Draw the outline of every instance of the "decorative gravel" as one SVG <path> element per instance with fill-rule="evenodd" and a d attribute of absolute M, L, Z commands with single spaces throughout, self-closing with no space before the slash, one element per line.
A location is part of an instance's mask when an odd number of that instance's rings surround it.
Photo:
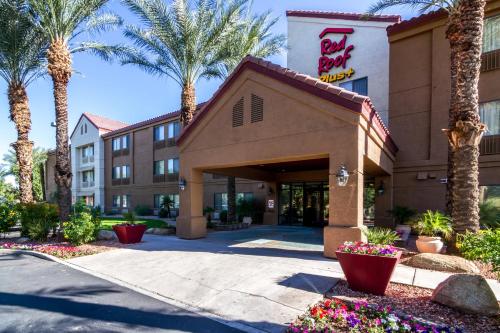
<path fill-rule="evenodd" d="M 363 300 L 369 303 L 381 306 L 389 306 L 399 312 L 426 320 L 451 326 L 462 327 L 465 332 L 474 333 L 500 333 L 500 317 L 491 317 L 469 314 L 465 314 L 453 309 L 438 304 L 431 301 L 432 290 L 428 289 L 395 283 L 390 283 L 385 296 L 378 296 L 355 291 L 349 289 L 346 280 L 340 280 L 328 293 L 328 297 L 347 297 L 352 300 Z"/>

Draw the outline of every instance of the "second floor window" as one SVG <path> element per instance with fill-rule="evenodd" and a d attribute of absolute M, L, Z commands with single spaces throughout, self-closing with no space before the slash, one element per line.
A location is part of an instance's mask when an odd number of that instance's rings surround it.
<path fill-rule="evenodd" d="M 113 167 L 112 172 L 112 179 L 126 179 L 130 177 L 130 167 L 127 165 L 123 166 L 117 166 Z"/>
<path fill-rule="evenodd" d="M 500 15 L 497 15 L 492 17 L 484 19 L 483 42 L 483 53 L 484 53 L 500 49 Z"/>
<path fill-rule="evenodd" d="M 114 138 L 112 141 L 112 147 L 113 151 L 117 151 L 123 149 L 128 149 L 129 147 L 129 135 L 125 135 L 117 138 Z"/>
<path fill-rule="evenodd" d="M 168 138 L 170 139 L 178 137 L 180 132 L 180 122 L 178 121 L 173 121 L 175 122 L 171 122 L 167 125 L 168 127 Z"/>
<path fill-rule="evenodd" d="M 171 174 L 175 174 L 179 173 L 179 159 L 177 158 L 173 158 L 175 159 L 169 159 L 168 162 L 168 173 Z"/>
<path fill-rule="evenodd" d="M 88 157 L 94 156 L 94 147 L 92 146 L 87 146 L 82 148 L 82 156 L 83 158 Z"/>
<path fill-rule="evenodd" d="M 481 121 L 487 125 L 488 131 L 484 134 L 485 136 L 492 135 L 500 135 L 500 100 L 490 101 L 492 102 L 481 103 L 479 108 Z"/>
<path fill-rule="evenodd" d="M 94 171 L 90 170 L 92 171 L 84 171 L 82 174 L 82 181 L 85 182 L 93 182 L 94 180 Z"/>
<path fill-rule="evenodd" d="M 367 77 L 345 82 L 339 84 L 340 87 L 359 94 L 365 96 L 369 95 L 368 94 L 368 78 Z"/>
<path fill-rule="evenodd" d="M 163 141 L 165 138 L 165 127 L 162 125 L 154 127 L 154 141 Z"/>
<path fill-rule="evenodd" d="M 164 160 L 157 160 L 159 161 L 154 161 L 154 175 L 165 175 Z"/>

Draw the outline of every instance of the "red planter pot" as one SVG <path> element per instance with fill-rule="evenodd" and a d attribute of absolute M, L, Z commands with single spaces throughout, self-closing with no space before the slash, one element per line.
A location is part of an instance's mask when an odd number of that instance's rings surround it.
<path fill-rule="evenodd" d="M 350 289 L 377 295 L 384 295 L 395 267 L 399 260 L 402 252 L 398 252 L 396 256 L 392 257 L 377 256 L 371 255 L 355 254 L 336 251 L 336 256 L 339 261 L 348 283 Z"/>
<path fill-rule="evenodd" d="M 120 243 L 128 244 L 141 242 L 143 235 L 147 228 L 147 226 L 143 224 L 136 224 L 134 225 L 113 225 L 113 229 L 117 236 Z"/>

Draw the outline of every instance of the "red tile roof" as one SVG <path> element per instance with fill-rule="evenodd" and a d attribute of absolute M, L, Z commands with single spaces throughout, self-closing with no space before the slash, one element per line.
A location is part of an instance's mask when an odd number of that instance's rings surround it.
<path fill-rule="evenodd" d="M 99 129 L 107 131 L 112 131 L 123 127 L 128 126 L 128 124 L 101 116 L 85 112 L 83 115 L 84 116 L 95 126 Z"/>
<path fill-rule="evenodd" d="M 228 89 L 231 84 L 245 69 L 249 69 L 280 81 L 349 109 L 355 112 L 363 114 L 392 152 L 396 153 L 398 149 L 391 137 L 389 131 L 374 107 L 369 97 L 358 94 L 324 82 L 316 78 L 303 74 L 294 71 L 253 56 L 246 56 L 228 78 L 224 82 L 214 94 L 210 100 L 205 103 L 193 120 L 182 132 L 177 142 L 180 144 L 199 123 L 210 110 L 220 96 Z"/>
<path fill-rule="evenodd" d="M 388 36 L 390 36 L 413 28 L 429 23 L 442 19 L 447 17 L 448 15 L 447 11 L 443 9 L 439 9 L 441 10 L 432 11 L 410 19 L 392 25 L 387 27 L 387 32 Z"/>
<path fill-rule="evenodd" d="M 400 21 L 401 17 L 398 15 L 373 15 L 357 13 L 334 12 L 320 11 L 294 10 L 289 10 L 285 12 L 287 16 L 300 17 L 322 18 L 333 19 L 349 20 L 366 21 L 389 22 L 395 23 Z"/>

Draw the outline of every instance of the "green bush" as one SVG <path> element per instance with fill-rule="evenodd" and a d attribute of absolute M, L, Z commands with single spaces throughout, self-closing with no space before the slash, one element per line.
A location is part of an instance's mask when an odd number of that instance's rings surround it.
<path fill-rule="evenodd" d="M 45 203 L 31 203 L 19 205 L 19 209 L 21 222 L 21 231 L 22 235 L 29 236 L 32 240 L 42 241 L 46 240 L 50 231 L 57 226 L 59 220 L 58 215 L 58 208 L 56 205 Z"/>
<path fill-rule="evenodd" d="M 480 205 L 480 222 L 483 227 L 490 228 L 500 228 L 500 208 L 493 203 L 495 202 L 488 200 L 481 204 Z"/>
<path fill-rule="evenodd" d="M 239 222 L 242 222 L 244 216 L 245 217 L 253 217 L 253 213 L 254 203 L 252 199 L 248 199 L 240 198 L 237 203 L 236 210 L 238 217 Z"/>
<path fill-rule="evenodd" d="M 500 272 L 500 229 L 489 229 L 485 230 L 482 230 L 477 233 L 467 232 L 465 234 L 457 236 L 457 247 L 464 257 L 471 260 L 478 260 L 492 264 L 494 271 Z"/>
<path fill-rule="evenodd" d="M 368 243 L 374 244 L 385 245 L 393 245 L 396 241 L 400 239 L 399 235 L 394 231 L 388 228 L 382 228 L 377 227 L 373 228 L 369 228 L 364 230 L 363 232 L 366 236 L 368 240 Z"/>
<path fill-rule="evenodd" d="M 137 205 L 134 210 L 135 214 L 139 216 L 148 216 L 153 215 L 153 211 L 150 206 L 144 205 Z"/>
<path fill-rule="evenodd" d="M 69 221 L 64 223 L 64 234 L 65 238 L 69 240 L 72 244 L 79 245 L 91 242 L 91 241 L 95 240 L 95 235 L 96 233 L 92 215 L 91 213 L 85 211 L 75 214 L 71 214 Z"/>
<path fill-rule="evenodd" d="M 416 211 L 405 206 L 399 206 L 395 205 L 393 209 L 388 211 L 395 220 L 396 224 L 405 224 L 409 222 L 412 217 L 416 214 Z"/>
<path fill-rule="evenodd" d="M 19 214 L 18 211 L 14 205 L 6 203 L 0 203 L 0 233 L 4 233 L 9 231 L 9 229 L 13 227 L 17 222 L 19 218 Z"/>
<path fill-rule="evenodd" d="M 433 236 L 442 236 L 448 239 L 452 236 L 452 227 L 451 220 L 449 217 L 438 211 L 427 210 L 427 211 L 419 216 L 415 222 L 414 226 L 417 231 L 419 235 L 435 237 Z"/>
<path fill-rule="evenodd" d="M 127 223 L 131 224 L 135 224 L 136 220 L 136 216 L 134 212 L 123 213 L 123 217 Z"/>

